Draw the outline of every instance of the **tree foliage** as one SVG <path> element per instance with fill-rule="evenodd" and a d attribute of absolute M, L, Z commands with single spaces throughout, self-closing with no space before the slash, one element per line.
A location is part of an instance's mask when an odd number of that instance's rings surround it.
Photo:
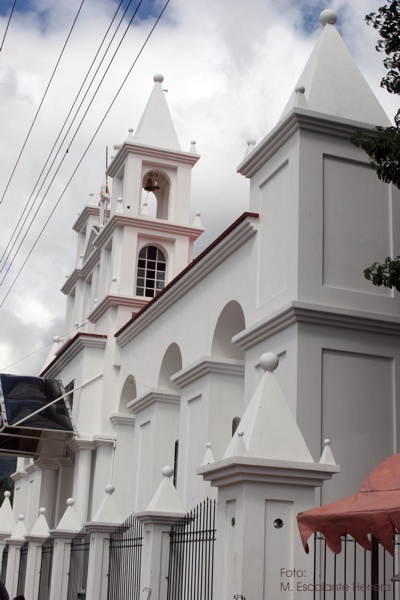
<path fill-rule="evenodd" d="M 352 137 L 352 143 L 365 150 L 370 158 L 371 166 L 375 169 L 379 179 L 387 183 L 392 183 L 400 189 L 400 108 L 394 118 L 395 126 L 385 127 L 377 127 L 370 133 L 359 131 Z M 400 0 L 395 0 L 366 16 L 366 22 L 379 32 L 381 39 L 377 41 L 376 50 L 386 54 L 383 63 L 388 73 L 381 79 L 381 87 L 385 88 L 389 93 L 400 94 Z M 365 277 L 377 286 L 382 285 L 389 288 L 393 287 L 400 292 L 400 257 L 392 258 L 388 257 L 383 264 L 376 263 L 364 270 Z"/>

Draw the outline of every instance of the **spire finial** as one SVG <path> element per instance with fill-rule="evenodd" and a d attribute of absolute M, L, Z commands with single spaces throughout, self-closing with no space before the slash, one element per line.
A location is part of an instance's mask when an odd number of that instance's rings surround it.
<path fill-rule="evenodd" d="M 153 76 L 153 81 L 156 82 L 162 83 L 164 80 L 164 76 L 161 74 L 158 73 Z"/>
<path fill-rule="evenodd" d="M 332 9 L 326 9 L 321 12 L 320 17 L 320 23 L 324 26 L 328 24 L 334 25 L 337 21 L 337 13 Z"/>
<path fill-rule="evenodd" d="M 279 359 L 277 355 L 271 352 L 268 352 L 263 354 L 260 358 L 259 364 L 264 371 L 274 372 L 277 367 L 279 363 Z"/>

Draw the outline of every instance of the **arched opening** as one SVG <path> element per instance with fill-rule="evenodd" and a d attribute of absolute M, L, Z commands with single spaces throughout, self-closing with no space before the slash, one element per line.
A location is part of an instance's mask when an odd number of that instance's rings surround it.
<path fill-rule="evenodd" d="M 245 329 L 245 320 L 243 311 L 240 305 L 237 301 L 231 301 L 223 309 L 218 319 L 214 332 L 211 353 L 213 356 L 217 356 L 241 360 L 244 360 L 244 351 L 236 346 L 231 341 L 233 336 Z"/>
<path fill-rule="evenodd" d="M 158 170 L 149 170 L 143 175 L 142 184 L 143 191 L 141 199 L 141 214 L 155 217 L 159 219 L 167 220 L 169 213 L 170 178 L 163 172 Z M 154 198 L 156 202 L 156 206 L 154 206 Z"/>
<path fill-rule="evenodd" d="M 165 287 L 166 279 L 166 258 L 163 252 L 155 246 L 148 245 L 143 247 L 139 253 L 136 286 L 136 295 L 152 298 Z"/>
<path fill-rule="evenodd" d="M 135 380 L 133 376 L 129 375 L 125 381 L 121 393 L 119 405 L 118 412 L 124 414 L 131 414 L 128 408 L 127 409 L 127 404 L 136 398 L 137 392 Z"/>
<path fill-rule="evenodd" d="M 179 347 L 176 343 L 172 343 L 165 352 L 160 369 L 158 387 L 162 389 L 174 391 L 178 391 L 179 388 L 171 381 L 171 376 L 173 375 L 182 369 L 182 356 Z"/>

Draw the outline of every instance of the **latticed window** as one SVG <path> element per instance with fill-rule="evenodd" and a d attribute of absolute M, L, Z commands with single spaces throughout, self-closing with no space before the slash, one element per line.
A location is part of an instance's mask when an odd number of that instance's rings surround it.
<path fill-rule="evenodd" d="M 162 251 L 154 246 L 146 246 L 139 251 L 138 266 L 138 273 L 137 278 L 136 295 L 140 296 L 153 297 L 161 290 L 164 288 L 165 284 L 166 260 Z"/>

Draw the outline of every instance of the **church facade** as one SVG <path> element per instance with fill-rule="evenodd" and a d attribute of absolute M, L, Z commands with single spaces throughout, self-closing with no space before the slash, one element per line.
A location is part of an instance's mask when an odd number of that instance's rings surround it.
<path fill-rule="evenodd" d="M 207 476 L 207 462 L 224 463 L 243 442 L 249 454 L 250 440 L 242 423 L 250 423 L 247 413 L 264 373 L 262 355 L 273 352 L 280 360 L 274 373 L 311 456 L 308 460 L 318 463 L 327 437 L 340 471 L 322 486 L 320 501 L 325 503 L 355 492 L 370 469 L 398 449 L 399 421 L 400 300 L 396 291 L 374 287 L 363 278 L 363 267 L 400 251 L 398 226 L 400 201 L 398 190 L 379 181 L 363 151 L 349 143 L 353 131 L 390 123 L 336 30 L 334 12 L 325 10 L 321 17 L 323 32 L 276 127 L 256 146 L 251 145 L 237 172 L 250 180 L 249 208 L 218 239 L 193 260 L 193 243 L 203 231 L 199 215 L 189 224 L 191 170 L 199 159 L 194 142 L 188 152 L 181 150 L 162 89 L 162 75 L 154 76 L 154 88 L 137 129 L 117 149 L 107 171 L 111 191 L 105 187 L 99 200 L 86 204 L 74 226 L 78 239 L 75 267 L 61 290 L 67 296 L 66 332 L 74 332 L 57 341 L 40 376 L 62 380 L 69 390 L 78 434 L 62 448 L 44 442 L 38 459 L 19 459 L 15 480 L 14 513 L 24 514 L 28 533 L 44 505 L 50 530 L 58 526 L 68 497 L 75 498 L 74 510 L 79 523 L 90 522 L 100 507 L 107 484 L 115 486 L 113 497 L 121 519 L 146 510 L 158 488 L 165 464 L 174 467 L 173 481 L 184 512 L 208 497 L 220 500 L 214 475 Z M 293 462 L 297 449 L 289 443 L 294 430 L 283 412 L 265 423 L 265 437 L 281 432 L 262 459 Z M 155 216 L 149 213 L 149 197 L 156 206 Z"/>

